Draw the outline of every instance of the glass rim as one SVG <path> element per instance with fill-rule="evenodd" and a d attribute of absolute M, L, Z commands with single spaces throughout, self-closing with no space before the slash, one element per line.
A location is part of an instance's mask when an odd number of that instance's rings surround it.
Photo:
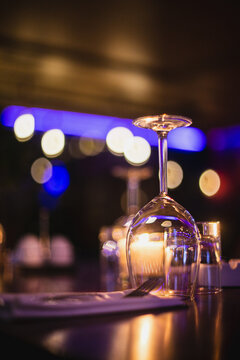
<path fill-rule="evenodd" d="M 196 221 L 196 224 L 199 230 L 200 234 L 208 236 L 208 235 L 210 236 L 219 237 L 220 235 L 220 221 Z"/>

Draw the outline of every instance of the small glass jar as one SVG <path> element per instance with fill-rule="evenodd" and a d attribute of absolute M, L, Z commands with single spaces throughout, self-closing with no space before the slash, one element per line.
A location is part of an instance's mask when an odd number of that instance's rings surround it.
<path fill-rule="evenodd" d="M 205 221 L 203 222 L 197 222 L 201 238 L 200 240 L 201 256 L 199 271 L 197 281 L 196 293 L 201 294 L 213 294 L 221 292 L 221 245 L 220 222 L 211 222 Z"/>

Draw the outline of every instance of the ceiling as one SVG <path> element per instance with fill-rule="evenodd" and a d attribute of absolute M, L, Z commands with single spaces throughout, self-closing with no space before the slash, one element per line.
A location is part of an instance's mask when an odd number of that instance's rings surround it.
<path fill-rule="evenodd" d="M 172 113 L 191 117 L 195 125 L 206 131 L 211 128 L 239 124 L 238 110 L 239 59 L 238 51 L 239 13 L 236 6 L 219 3 L 180 1 L 177 5 L 169 1 L 138 0 L 124 1 L 103 0 L 99 1 L 32 1 L 22 0 L 20 1 L 5 1 L 1 6 L 0 37 L 0 104 L 1 108 L 11 104 L 52 108 L 132 118 L 139 116 L 160 113 Z"/>

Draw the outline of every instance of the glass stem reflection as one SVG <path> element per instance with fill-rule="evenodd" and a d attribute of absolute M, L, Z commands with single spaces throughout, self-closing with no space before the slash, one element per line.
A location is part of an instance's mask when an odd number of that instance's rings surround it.
<path fill-rule="evenodd" d="M 40 209 L 39 220 L 39 224 L 40 240 L 43 250 L 44 259 L 47 261 L 50 259 L 51 255 L 50 241 L 49 230 L 49 213 L 47 209 L 46 208 L 42 208 Z"/>
<path fill-rule="evenodd" d="M 127 183 L 127 215 L 131 215 L 136 213 L 138 211 L 139 205 L 139 182 L 137 178 L 129 176 Z"/>
<path fill-rule="evenodd" d="M 168 191 L 167 188 L 167 160 L 168 156 L 167 143 L 167 132 L 162 131 L 158 131 L 158 144 L 159 164 L 159 177 L 160 195 L 162 196 L 166 196 Z"/>

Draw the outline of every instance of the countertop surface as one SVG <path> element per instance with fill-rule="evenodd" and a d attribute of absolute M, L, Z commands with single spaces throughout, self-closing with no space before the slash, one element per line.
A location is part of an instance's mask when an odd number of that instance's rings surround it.
<path fill-rule="evenodd" d="M 240 340 L 239 332 L 240 316 L 239 306 L 240 300 L 240 288 L 223 288 L 221 293 L 213 295 L 197 295 L 193 302 L 188 302 L 186 307 L 117 314 L 97 315 L 86 317 L 79 317 L 60 319 L 46 319 L 0 322 L 1 350 L 12 356 L 17 353 L 25 358 L 54 359 L 120 359 L 124 360 L 131 359 L 141 360 L 146 359 L 150 360 L 165 359 L 230 359 L 238 353 Z M 66 286 L 66 291 L 73 290 L 76 279 L 76 274 L 70 273 L 65 276 L 65 285 L 70 281 L 72 289 Z M 48 287 L 57 287 L 56 274 L 48 277 Z M 97 285 L 97 281 L 88 289 L 83 287 L 83 282 L 79 281 L 78 291 L 93 290 Z M 26 285 L 32 276 L 24 277 L 22 276 L 22 288 L 26 293 Z M 40 277 L 35 274 L 35 283 Z M 63 284 L 60 291 L 64 291 Z M 32 286 L 33 292 L 37 290 Z"/>

